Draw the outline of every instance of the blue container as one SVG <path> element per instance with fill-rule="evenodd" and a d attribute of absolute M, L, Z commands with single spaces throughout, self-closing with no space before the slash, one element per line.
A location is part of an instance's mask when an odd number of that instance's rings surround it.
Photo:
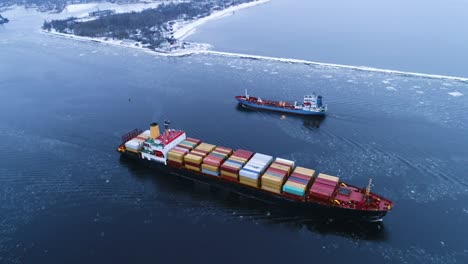
<path fill-rule="evenodd" d="M 289 178 L 289 179 L 293 179 L 295 181 L 303 183 L 305 185 L 306 185 L 310 182 L 303 179 L 292 176 L 290 177 Z"/>
<path fill-rule="evenodd" d="M 285 184 L 283 187 L 283 191 L 291 194 L 297 195 L 303 197 L 304 195 L 304 191 L 299 189 L 292 186 L 289 186 Z"/>
<path fill-rule="evenodd" d="M 213 176 L 219 176 L 219 172 L 214 172 L 209 170 L 203 169 L 202 168 L 202 172 Z"/>

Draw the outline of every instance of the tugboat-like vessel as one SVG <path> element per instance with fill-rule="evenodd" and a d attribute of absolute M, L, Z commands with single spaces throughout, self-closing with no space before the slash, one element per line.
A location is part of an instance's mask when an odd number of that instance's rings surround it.
<path fill-rule="evenodd" d="M 284 101 L 280 101 L 264 100 L 259 97 L 249 96 L 246 90 L 245 95 L 237 96 L 235 98 L 239 103 L 241 105 L 245 107 L 257 109 L 274 111 L 294 114 L 305 115 L 324 116 L 327 110 L 327 106 L 322 104 L 322 96 L 314 94 L 310 95 L 305 95 L 302 104 L 293 103 Z"/>

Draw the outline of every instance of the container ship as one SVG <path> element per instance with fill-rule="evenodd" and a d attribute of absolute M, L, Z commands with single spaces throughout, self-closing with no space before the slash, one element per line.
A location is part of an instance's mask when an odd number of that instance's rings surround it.
<path fill-rule="evenodd" d="M 122 137 L 122 142 L 116 150 L 125 157 L 147 163 L 168 175 L 182 177 L 201 182 L 275 205 L 288 210 L 298 210 L 301 214 L 328 217 L 334 217 L 362 221 L 380 221 L 392 208 L 393 202 L 371 192 L 371 179 L 367 188 L 360 188 L 346 184 L 340 181 L 338 177 L 322 173 L 317 173 L 314 169 L 298 166 L 294 161 L 241 149 L 234 150 L 228 147 L 218 146 L 193 138 L 188 137 L 184 131 L 169 129 L 169 122 L 164 122 L 165 129 L 162 135 L 158 123 L 152 123 L 149 130 L 144 131 L 136 129 L 128 133 Z"/>
<path fill-rule="evenodd" d="M 322 96 L 313 94 L 311 95 L 305 95 L 302 104 L 288 102 L 284 101 L 280 101 L 264 100 L 259 97 L 249 96 L 246 90 L 244 95 L 236 96 L 235 98 L 239 104 L 245 107 L 257 109 L 275 111 L 279 112 L 296 114 L 303 115 L 324 116 L 327 110 L 327 106 L 322 104 Z"/>

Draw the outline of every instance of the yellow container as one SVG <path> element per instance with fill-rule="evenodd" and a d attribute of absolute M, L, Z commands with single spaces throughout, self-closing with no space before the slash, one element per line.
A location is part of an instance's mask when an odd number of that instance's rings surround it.
<path fill-rule="evenodd" d="M 339 180 L 339 178 L 335 176 L 328 175 L 323 173 L 318 173 L 320 174 L 316 177 L 319 178 L 326 179 L 334 182 L 338 182 Z"/>
<path fill-rule="evenodd" d="M 306 186 L 306 185 L 301 184 L 294 182 L 288 181 L 284 184 L 287 185 L 288 185 L 292 187 L 298 188 L 302 190 L 305 190 Z"/>
<path fill-rule="evenodd" d="M 236 178 L 237 180 L 238 176 L 238 175 L 234 173 L 229 172 L 221 170 L 221 175 L 229 177 Z"/>
<path fill-rule="evenodd" d="M 245 182 L 249 182 L 253 184 L 258 184 L 258 181 L 257 180 L 253 180 L 249 178 L 241 176 L 239 176 L 240 181 Z"/>
<path fill-rule="evenodd" d="M 201 163 L 203 159 L 202 157 L 195 155 L 191 154 L 187 154 L 184 158 L 185 161 L 192 162 L 192 163 L 201 164 Z"/>
<path fill-rule="evenodd" d="M 191 151 L 190 154 L 202 156 L 203 157 L 207 155 L 209 153 L 205 151 L 200 149 L 195 149 Z"/>
<path fill-rule="evenodd" d="M 177 152 L 169 152 L 168 155 L 170 157 L 181 157 L 185 156 L 185 154 Z"/>
<path fill-rule="evenodd" d="M 289 173 L 291 169 L 291 167 L 289 167 L 282 165 L 274 163 L 269 167 L 274 168 L 275 168 Z"/>
<path fill-rule="evenodd" d="M 281 191 L 278 189 L 267 187 L 262 185 L 261 189 L 275 193 L 280 194 L 281 194 Z"/>
<path fill-rule="evenodd" d="M 195 148 L 197 149 L 204 150 L 210 152 L 217 146 L 210 144 L 206 143 L 202 143 Z"/>
<path fill-rule="evenodd" d="M 270 188 L 279 189 L 280 189 L 282 185 L 281 184 L 277 185 L 279 184 L 274 184 L 267 182 L 262 181 L 261 185 L 262 187 L 265 186 Z"/>
<path fill-rule="evenodd" d="M 268 173 L 266 173 L 262 175 L 262 181 L 265 181 L 279 184 L 283 183 L 283 182 L 285 178 L 282 178 L 267 174 Z"/>
<path fill-rule="evenodd" d="M 312 177 L 315 173 L 315 170 L 311 169 L 309 169 L 302 167 L 296 167 L 294 171 L 295 172 L 297 172 L 301 174 L 307 175 Z"/>
<path fill-rule="evenodd" d="M 185 165 L 185 168 L 196 171 L 200 172 L 202 170 L 200 168 L 189 165 Z"/>
<path fill-rule="evenodd" d="M 177 162 L 182 163 L 183 163 L 183 159 L 179 158 L 169 157 L 168 160 Z"/>
<path fill-rule="evenodd" d="M 219 171 L 219 167 L 214 166 L 206 164 L 202 164 L 201 167 L 204 169 L 209 170 L 214 172 L 218 172 Z"/>
<path fill-rule="evenodd" d="M 135 153 L 140 153 L 140 151 L 128 148 L 126 148 L 126 152 L 127 151 Z"/>
<path fill-rule="evenodd" d="M 228 159 L 230 159 L 241 162 L 241 163 L 245 164 L 247 160 L 239 157 L 234 157 L 232 156 Z"/>
<path fill-rule="evenodd" d="M 257 188 L 258 188 L 258 184 L 259 183 L 255 182 L 246 181 L 241 178 L 239 181 L 240 183 L 250 186 Z"/>

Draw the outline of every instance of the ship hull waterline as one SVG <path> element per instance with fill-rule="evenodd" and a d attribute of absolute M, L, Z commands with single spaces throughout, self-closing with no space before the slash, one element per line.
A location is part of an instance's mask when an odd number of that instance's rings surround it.
<path fill-rule="evenodd" d="M 252 187 L 236 182 L 232 182 L 219 177 L 209 175 L 193 171 L 183 168 L 174 167 L 160 163 L 143 159 L 138 154 L 129 152 L 121 153 L 122 157 L 132 162 L 142 163 L 159 172 L 165 175 L 173 175 L 193 181 L 203 183 L 238 194 L 245 197 L 252 198 L 259 201 L 280 207 L 278 209 L 293 213 L 302 216 L 310 216 L 334 218 L 353 221 L 380 222 L 388 211 L 370 210 L 363 210 L 349 209 L 325 205 L 320 203 L 304 202 L 291 199 L 257 188 Z"/>
<path fill-rule="evenodd" d="M 277 112 L 292 114 L 300 115 L 313 116 L 325 116 L 325 112 L 315 111 L 308 111 L 297 109 L 292 109 L 277 107 L 262 105 L 257 104 L 253 103 L 243 100 L 238 100 L 238 103 L 242 106 L 248 108 L 261 110 Z"/>

